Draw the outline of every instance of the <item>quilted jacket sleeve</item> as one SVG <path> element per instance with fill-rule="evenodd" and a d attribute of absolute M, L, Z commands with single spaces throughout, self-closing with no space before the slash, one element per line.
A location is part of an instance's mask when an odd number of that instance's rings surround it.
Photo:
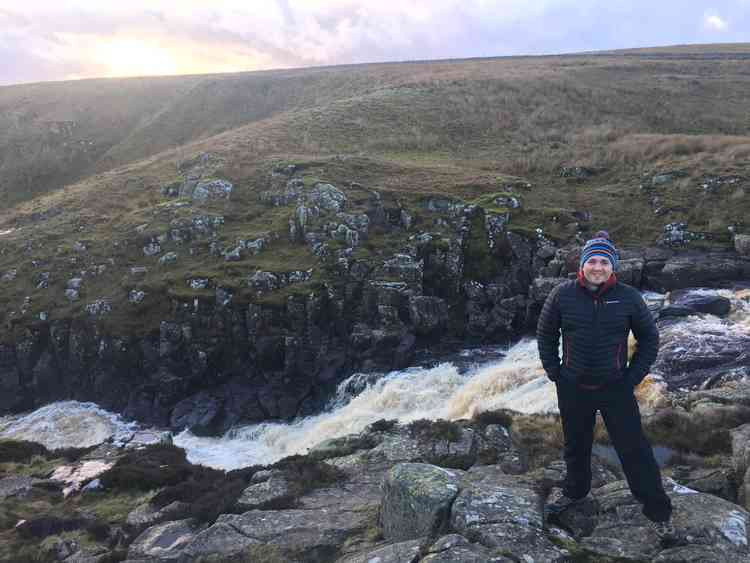
<path fill-rule="evenodd" d="M 642 297 L 634 290 L 633 297 L 636 303 L 636 308 L 630 319 L 630 327 L 637 341 L 636 351 L 631 360 L 625 374 L 626 380 L 635 388 L 644 378 L 657 357 L 659 346 L 659 333 L 655 322 Z"/>
<path fill-rule="evenodd" d="M 537 340 L 539 355 L 543 366 L 550 380 L 556 381 L 560 374 L 559 340 L 560 340 L 561 317 L 559 303 L 559 297 L 560 285 L 557 285 L 549 294 L 543 306 L 537 325 Z"/>

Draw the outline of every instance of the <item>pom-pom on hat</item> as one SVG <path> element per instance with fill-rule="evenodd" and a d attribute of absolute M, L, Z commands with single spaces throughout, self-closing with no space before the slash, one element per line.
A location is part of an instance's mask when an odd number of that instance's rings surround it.
<path fill-rule="evenodd" d="M 585 262 L 593 256 L 602 256 L 608 259 L 611 263 L 614 271 L 617 271 L 619 254 L 614 244 L 609 238 L 608 232 L 603 230 L 596 233 L 594 237 L 586 242 L 581 252 L 581 257 L 579 267 L 582 268 Z"/>

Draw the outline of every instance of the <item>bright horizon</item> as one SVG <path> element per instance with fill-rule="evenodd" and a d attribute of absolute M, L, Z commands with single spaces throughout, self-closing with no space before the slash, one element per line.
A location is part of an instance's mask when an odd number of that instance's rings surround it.
<path fill-rule="evenodd" d="M 64 9 L 46 0 L 29 0 L 19 7 L 17 1 L 0 0 L 0 85 L 91 78 L 207 74 L 349 64 L 525 55 L 546 55 L 670 45 L 744 42 L 750 37 L 750 0 L 691 2 L 667 0 L 661 3 L 613 1 L 604 6 L 594 0 L 445 0 L 367 3 L 355 0 L 250 2 L 221 0 L 208 6 L 195 0 L 152 2 L 133 0 L 125 7 L 112 1 L 68 0 Z"/>

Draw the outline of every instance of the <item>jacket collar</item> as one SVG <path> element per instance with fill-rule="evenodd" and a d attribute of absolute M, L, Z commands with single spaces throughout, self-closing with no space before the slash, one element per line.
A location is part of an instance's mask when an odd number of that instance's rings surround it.
<path fill-rule="evenodd" d="M 613 272 L 611 275 L 599 288 L 596 292 L 592 292 L 586 287 L 585 283 L 585 279 L 583 273 L 581 269 L 579 269 L 577 274 L 577 278 L 578 284 L 582 289 L 594 299 L 601 297 L 602 295 L 614 286 L 617 282 L 617 277 Z"/>

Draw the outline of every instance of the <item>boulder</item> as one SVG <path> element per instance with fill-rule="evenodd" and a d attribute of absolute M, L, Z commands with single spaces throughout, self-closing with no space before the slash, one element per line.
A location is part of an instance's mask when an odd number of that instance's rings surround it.
<path fill-rule="evenodd" d="M 218 179 L 204 180 L 197 183 L 190 196 L 195 202 L 204 202 L 208 200 L 223 199 L 228 199 L 233 191 L 233 186 L 229 181 Z"/>
<path fill-rule="evenodd" d="M 690 254 L 675 256 L 667 260 L 660 271 L 648 272 L 648 286 L 659 291 L 670 291 L 676 289 L 695 287 L 717 287 L 728 281 L 747 279 L 750 275 L 750 261 L 736 256 L 717 254 Z"/>
<path fill-rule="evenodd" d="M 670 296 L 670 306 L 691 310 L 695 313 L 702 313 L 723 316 L 727 315 L 731 309 L 731 301 L 727 298 L 720 295 L 715 291 L 699 289 L 693 289 L 689 290 L 677 290 L 672 292 Z"/>
<path fill-rule="evenodd" d="M 740 507 L 723 499 L 684 487 L 669 479 L 665 479 L 664 486 L 673 503 L 673 524 L 683 538 L 678 549 L 684 555 L 691 553 L 705 553 L 709 548 L 712 555 L 711 561 L 734 562 L 747 561 L 750 556 L 748 548 L 748 525 L 750 521 L 750 514 Z M 625 481 L 617 481 L 594 490 L 593 493 L 600 506 L 597 526 L 589 537 L 584 538 L 579 545 L 580 554 L 591 559 L 620 558 L 625 560 L 646 561 L 676 561 L 695 560 L 675 558 L 675 551 L 666 550 L 661 546 L 648 521 L 641 511 L 641 505 L 633 498 Z"/>
<path fill-rule="evenodd" d="M 341 190 L 330 184 L 324 183 L 317 183 L 307 195 L 307 198 L 310 203 L 326 211 L 341 212 L 348 198 L 345 195 Z"/>
<path fill-rule="evenodd" d="M 387 473 L 383 483 L 383 500 L 381 510 L 381 521 L 384 535 L 387 539 L 396 541 L 413 539 L 439 532 L 444 529 L 450 516 L 450 507 L 459 490 L 460 473 L 428 464 L 416 463 L 403 463 L 395 466 Z"/>
<path fill-rule="evenodd" d="M 680 319 L 668 318 L 658 321 L 660 336 L 660 347 L 658 356 L 651 371 L 662 376 L 670 388 L 694 388 L 734 380 L 740 380 L 750 375 L 750 334 L 740 325 L 729 320 L 724 320 L 711 316 L 703 318 L 690 316 Z"/>
<path fill-rule="evenodd" d="M 167 521 L 172 521 L 184 519 L 189 512 L 190 506 L 184 502 L 175 501 L 159 509 L 148 502 L 139 505 L 128 514 L 125 524 L 131 533 L 138 534 L 146 529 Z"/>
<path fill-rule="evenodd" d="M 222 401 L 208 392 L 202 391 L 177 403 L 172 411 L 170 421 L 170 428 L 177 433 L 188 428 L 194 435 L 213 435 L 217 430 L 222 407 Z"/>
<path fill-rule="evenodd" d="M 152 561 L 157 560 L 177 560 L 186 546 L 195 541 L 195 535 L 206 527 L 191 519 L 185 519 L 158 524 L 147 529 L 138 536 L 129 547 L 128 558 L 136 560 L 141 559 Z"/>
<path fill-rule="evenodd" d="M 281 504 L 290 502 L 295 489 L 284 474 L 279 471 L 271 471 L 256 482 L 245 488 L 235 504 L 235 508 L 242 512 L 255 509 L 265 509 L 277 507 Z M 257 476 L 252 479 L 255 481 Z"/>
<path fill-rule="evenodd" d="M 563 562 L 570 553 L 558 547 L 548 539 L 544 531 L 542 501 L 530 483 L 516 476 L 505 475 L 494 466 L 483 466 L 470 469 L 462 482 L 462 489 L 453 505 L 450 524 L 452 530 L 488 548 L 500 549 L 507 556 L 516 560 L 532 560 L 536 562 Z"/>
<path fill-rule="evenodd" d="M 313 562 L 334 560 L 348 539 L 363 533 L 368 524 L 368 511 L 339 510 L 331 509 L 252 510 L 239 515 L 231 514 L 222 514 L 213 525 L 196 535 L 184 549 L 186 559 L 212 555 L 228 556 L 264 543 L 266 549 L 275 550 L 292 559 Z"/>
<path fill-rule="evenodd" d="M 163 256 L 159 258 L 158 262 L 160 266 L 166 266 L 176 262 L 178 257 L 177 253 L 173 252 L 168 252 Z"/>

